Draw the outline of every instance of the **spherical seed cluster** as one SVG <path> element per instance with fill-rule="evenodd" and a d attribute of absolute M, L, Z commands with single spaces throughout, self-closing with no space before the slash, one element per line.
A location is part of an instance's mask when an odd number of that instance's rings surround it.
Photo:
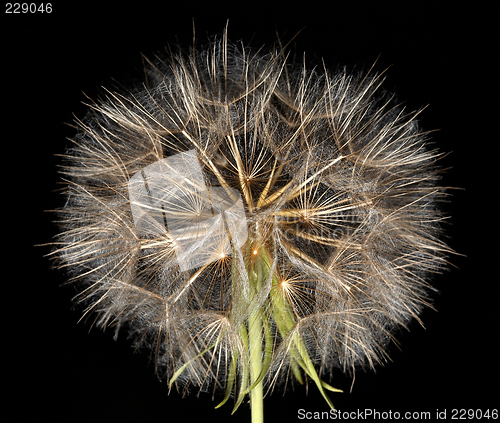
<path fill-rule="evenodd" d="M 320 390 L 328 386 L 320 381 L 336 366 L 347 372 L 357 366 L 372 366 L 386 359 L 385 349 L 396 328 L 406 326 L 428 303 L 428 276 L 444 267 L 447 248 L 438 238 L 440 215 L 434 204 L 443 193 L 437 186 L 436 152 L 427 148 L 427 136 L 419 130 L 415 117 L 394 104 L 389 96 L 380 92 L 382 76 L 310 71 L 302 65 L 289 64 L 284 52 L 258 53 L 230 44 L 224 38 L 201 50 L 149 64 L 147 85 L 125 94 L 109 92 L 101 103 L 91 105 L 67 154 L 63 170 L 67 184 L 67 203 L 60 213 L 63 229 L 57 238 L 59 266 L 67 268 L 82 288 L 79 298 L 96 314 L 99 326 L 128 327 L 137 345 L 153 349 L 159 375 L 180 386 L 216 387 L 243 395 L 262 383 L 272 386 L 281 380 L 312 378 Z"/>

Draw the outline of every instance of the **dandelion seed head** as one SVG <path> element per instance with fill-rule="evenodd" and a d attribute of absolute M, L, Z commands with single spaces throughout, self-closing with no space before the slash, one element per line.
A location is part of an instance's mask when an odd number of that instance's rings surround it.
<path fill-rule="evenodd" d="M 82 288 L 79 298 L 102 327 L 129 328 L 137 346 L 154 350 L 159 375 L 180 388 L 219 389 L 244 392 L 256 378 L 248 345 L 258 339 L 270 360 L 263 363 L 262 382 L 269 387 L 295 379 L 300 383 L 307 373 L 318 385 L 317 374 L 330 375 L 335 367 L 349 373 L 358 367 L 370 368 L 387 361 L 387 347 L 398 328 L 405 327 L 430 305 L 430 277 L 445 268 L 449 249 L 440 239 L 442 216 L 437 206 L 445 191 L 438 186 L 438 152 L 429 147 L 428 135 L 420 130 L 416 113 L 408 113 L 381 90 L 383 75 L 319 72 L 289 61 L 284 51 L 257 52 L 229 43 L 225 37 L 204 48 L 148 62 L 148 85 L 125 94 L 109 91 L 101 102 L 91 105 L 87 118 L 77 121 L 79 130 L 65 158 L 66 205 L 60 212 L 61 231 L 57 238 L 59 263 Z"/>

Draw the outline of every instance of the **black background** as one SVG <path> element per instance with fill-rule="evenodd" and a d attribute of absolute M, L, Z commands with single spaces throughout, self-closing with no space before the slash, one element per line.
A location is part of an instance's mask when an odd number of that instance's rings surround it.
<path fill-rule="evenodd" d="M 198 41 L 222 32 L 229 18 L 229 38 L 257 46 L 274 43 L 277 34 L 288 42 L 300 57 L 304 50 L 309 64 L 334 68 L 338 65 L 368 69 L 376 60 L 375 70 L 381 71 L 389 66 L 385 88 L 396 91 L 410 111 L 429 104 L 420 117 L 425 130 L 439 129 L 432 138 L 442 151 L 450 152 L 441 165 L 450 168 L 442 183 L 458 188 L 444 210 L 451 216 L 446 228 L 450 246 L 461 254 L 450 258 L 453 267 L 434 281 L 441 294 L 435 296 L 436 311 L 426 310 L 422 316 L 426 329 L 414 324 L 399 336 L 401 350 L 390 348 L 392 362 L 374 372 L 358 372 L 351 392 L 352 379 L 338 372 L 332 384 L 346 393 L 330 395 L 340 411 L 368 410 L 409 412 L 446 410 L 449 419 L 453 409 L 500 409 L 498 382 L 498 277 L 493 271 L 498 261 L 498 185 L 498 94 L 496 85 L 498 37 L 493 11 L 482 8 L 479 1 L 472 4 L 453 2 L 453 8 L 404 2 L 346 6 L 332 2 L 283 2 L 281 7 L 266 3 L 197 4 L 144 1 L 102 6 L 91 2 L 53 2 L 52 14 L 5 14 L 2 9 L 2 91 L 1 134 L 3 202 L 2 355 L 4 401 L 15 413 L 11 421 L 20 421 L 21 416 L 54 421 L 175 421 L 250 421 L 248 406 L 243 406 L 232 417 L 230 405 L 214 411 L 211 394 L 183 398 L 158 381 L 146 354 L 134 353 L 124 333 L 117 341 L 79 320 L 81 310 L 71 310 L 72 287 L 60 287 L 66 276 L 50 268 L 49 247 L 34 246 L 49 242 L 56 231 L 53 214 L 45 212 L 62 204 L 57 195 L 57 164 L 74 129 L 64 124 L 85 115 L 85 95 L 95 99 L 104 87 L 142 76 L 141 52 L 150 56 L 172 43 L 188 46 L 192 43 L 194 19 Z M 307 394 L 305 388 L 265 398 L 266 420 L 298 421 L 298 410 L 323 411 L 329 410 L 313 385 Z"/>

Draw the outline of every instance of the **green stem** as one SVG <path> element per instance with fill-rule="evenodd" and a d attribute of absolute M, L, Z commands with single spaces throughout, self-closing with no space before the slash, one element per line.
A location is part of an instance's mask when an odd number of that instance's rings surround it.
<path fill-rule="evenodd" d="M 296 320 L 288 299 L 279 286 L 280 282 L 277 275 L 272 275 L 272 286 L 270 296 L 272 307 L 270 314 L 253 304 L 264 283 L 270 275 L 271 267 L 271 257 L 265 246 L 257 240 L 250 240 L 246 251 L 250 256 L 246 270 L 248 275 L 250 294 L 250 298 L 246 298 L 238 293 L 238 268 L 233 264 L 232 270 L 234 310 L 243 310 L 248 307 L 250 311 L 250 315 L 245 323 L 241 323 L 239 330 L 244 349 L 248 352 L 249 364 L 243 358 L 241 372 L 242 376 L 238 397 L 233 412 L 238 408 L 246 394 L 250 394 L 251 418 L 253 423 L 263 423 L 264 419 L 263 386 L 263 381 L 269 368 L 274 343 L 271 326 L 271 318 L 276 324 L 277 328 L 284 340 L 290 343 L 290 364 L 295 377 L 302 385 L 303 381 L 302 371 L 312 379 L 329 405 L 333 410 L 333 405 L 326 394 L 325 389 L 335 392 L 342 392 L 321 381 L 300 335 L 296 330 Z M 233 358 L 226 396 L 220 406 L 226 402 L 229 397 L 235 377 L 237 357 Z"/>
<path fill-rule="evenodd" d="M 256 309 L 251 314 L 248 320 L 249 331 L 250 365 L 250 372 L 252 384 L 258 383 L 250 390 L 250 402 L 252 423 L 263 423 L 264 419 L 263 390 L 263 379 L 261 374 L 263 369 L 263 362 L 262 351 L 263 337 L 262 333 L 263 327 L 263 323 L 261 311 Z M 263 279 L 263 271 L 261 259 L 257 259 L 249 273 L 251 284 L 251 291 L 254 297 L 258 294 L 262 287 Z"/>
<path fill-rule="evenodd" d="M 259 312 L 254 312 L 249 319 L 250 368 L 251 380 L 256 381 L 260 376 L 262 369 L 262 333 L 261 335 L 262 321 Z M 250 392 L 250 399 L 252 423 L 263 423 L 264 419 L 263 408 L 263 381 L 261 380 Z"/>

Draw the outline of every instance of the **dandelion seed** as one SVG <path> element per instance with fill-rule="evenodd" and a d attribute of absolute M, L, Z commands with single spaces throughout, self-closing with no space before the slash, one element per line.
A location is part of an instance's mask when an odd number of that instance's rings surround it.
<path fill-rule="evenodd" d="M 65 157 L 66 205 L 60 212 L 62 229 L 57 239 L 59 266 L 69 269 L 72 279 L 83 287 L 79 300 L 89 305 L 85 313 L 95 312 L 99 326 L 129 327 L 137 346 L 154 350 L 158 374 L 179 388 L 223 389 L 222 405 L 233 396 L 235 411 L 249 395 L 253 422 L 263 421 L 263 391 L 293 379 L 300 384 L 310 378 L 333 409 L 327 391 L 338 391 L 324 381 L 335 367 L 350 373 L 358 367 L 370 367 L 387 360 L 386 346 L 396 328 L 404 327 L 429 304 L 429 277 L 444 268 L 449 249 L 439 238 L 441 216 L 436 206 L 444 191 L 438 187 L 437 152 L 428 148 L 427 135 L 419 130 L 415 114 L 408 114 L 379 90 L 383 76 L 311 71 L 289 62 L 281 50 L 266 55 L 232 45 L 224 37 L 207 48 L 148 64 L 148 85 L 126 94 L 111 92 L 98 104 L 93 104 L 86 119 L 78 122 L 79 131 Z"/>

